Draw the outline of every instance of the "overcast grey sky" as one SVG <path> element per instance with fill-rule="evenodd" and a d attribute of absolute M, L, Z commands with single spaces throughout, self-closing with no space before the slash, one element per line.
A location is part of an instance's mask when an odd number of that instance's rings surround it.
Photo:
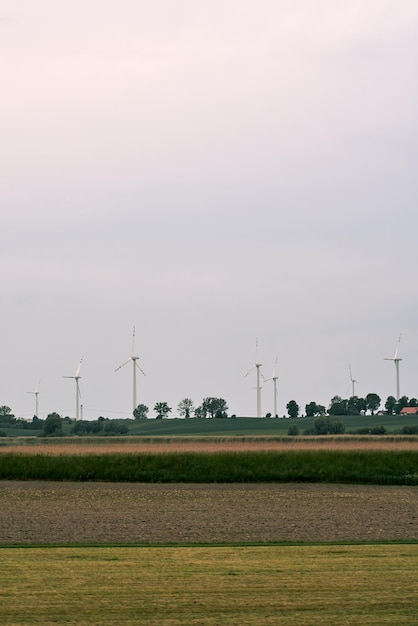
<path fill-rule="evenodd" d="M 333 395 L 350 396 L 349 363 L 357 383 L 356 394 L 395 395 L 395 367 L 383 357 L 393 356 L 401 332 L 401 394 L 418 397 L 418 331 L 417 324 L 418 2 L 412 0 L 167 0 L 61 0 L 0 0 L 0 64 L 2 88 L 0 126 L 1 268 L 0 404 L 9 405 L 17 416 L 32 417 L 35 398 L 27 393 L 40 381 L 40 417 L 52 412 L 75 415 L 74 382 L 61 376 L 73 375 L 83 354 L 80 386 L 85 418 L 118 417 L 132 412 L 132 367 L 113 372 L 131 354 L 132 326 L 136 325 L 136 351 L 147 377 L 139 377 L 138 401 L 151 406 L 163 400 L 175 409 L 182 398 L 224 397 L 236 415 L 256 415 L 255 373 L 243 378 L 254 362 L 256 336 L 265 377 L 271 376 L 276 355 L 278 359 L 279 414 L 293 398 L 303 407 L 311 400 L 327 405 Z M 273 409 L 273 383 L 265 382 L 262 393 L 262 414 Z"/>

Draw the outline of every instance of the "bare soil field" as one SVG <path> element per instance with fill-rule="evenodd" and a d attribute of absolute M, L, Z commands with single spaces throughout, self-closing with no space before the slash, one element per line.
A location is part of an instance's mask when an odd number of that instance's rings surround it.
<path fill-rule="evenodd" d="M 407 450 L 418 450 L 418 438 L 386 437 L 370 437 L 363 436 L 357 438 L 340 436 L 336 438 L 331 437 L 294 439 L 283 440 L 260 438 L 244 438 L 240 440 L 224 438 L 216 440 L 192 440 L 185 438 L 176 438 L 166 441 L 130 442 L 129 440 L 114 442 L 105 439 L 102 443 L 79 442 L 77 441 L 54 443 L 52 439 L 47 442 L 36 439 L 28 445 L 4 444 L 0 445 L 0 453 L 39 454 L 59 455 L 70 454 L 103 454 L 120 453 L 135 454 L 146 453 L 191 452 L 261 451 L 322 450 L 394 450 L 398 451 Z"/>
<path fill-rule="evenodd" d="M 235 543 L 239 542 L 334 541 L 418 540 L 418 487 L 361 486 L 318 484 L 214 484 L 208 485 L 166 484 L 20 482 L 0 481 L 0 544 L 100 544 Z"/>

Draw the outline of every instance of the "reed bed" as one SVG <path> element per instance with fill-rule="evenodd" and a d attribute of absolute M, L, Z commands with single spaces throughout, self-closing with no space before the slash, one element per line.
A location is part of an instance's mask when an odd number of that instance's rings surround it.
<path fill-rule="evenodd" d="M 370 450 L 393 451 L 418 451 L 418 437 L 398 436 L 374 436 L 273 437 L 261 437 L 207 437 L 203 438 L 185 437 L 138 438 L 134 437 L 124 438 L 97 438 L 93 437 L 49 439 L 35 438 L 17 438 L 10 441 L 0 442 L 0 454 L 16 453 L 23 454 L 75 455 L 96 454 L 139 454 L 148 453 L 159 454 L 185 452 L 204 452 L 208 453 L 256 451 L 307 451 L 322 450 L 339 451 Z"/>
<path fill-rule="evenodd" d="M 7 480 L 96 481 L 162 483 L 215 483 L 312 482 L 393 485 L 418 485 L 418 451 L 356 450 L 352 451 L 322 450 L 289 450 L 284 452 L 272 451 L 215 452 L 176 452 L 153 454 L 111 453 L 105 454 L 34 454 L 30 455 L 10 453 L 0 454 L 0 479 Z"/>

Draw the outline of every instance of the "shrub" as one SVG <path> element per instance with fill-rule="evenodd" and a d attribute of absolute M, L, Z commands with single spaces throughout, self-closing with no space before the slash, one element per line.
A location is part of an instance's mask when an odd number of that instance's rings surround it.
<path fill-rule="evenodd" d="M 370 434 L 375 435 L 382 435 L 386 433 L 386 430 L 384 426 L 382 425 L 374 425 L 376 426 L 372 426 L 370 430 Z"/>
<path fill-rule="evenodd" d="M 297 425 L 295 424 L 293 425 L 291 425 L 288 430 L 288 435 L 291 436 L 298 436 L 299 434 L 299 429 Z"/>
<path fill-rule="evenodd" d="M 413 435 L 414 434 L 418 434 L 418 425 L 406 425 L 402 427 L 400 431 L 401 434 L 409 434 Z"/>
<path fill-rule="evenodd" d="M 340 418 L 333 416 L 318 416 L 314 421 L 314 430 L 316 435 L 337 434 L 343 434 L 345 431 L 345 426 L 343 422 Z"/>

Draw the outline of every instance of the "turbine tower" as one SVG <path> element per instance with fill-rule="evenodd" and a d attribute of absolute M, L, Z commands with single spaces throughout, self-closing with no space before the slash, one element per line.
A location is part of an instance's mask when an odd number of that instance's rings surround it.
<path fill-rule="evenodd" d="M 262 365 L 259 361 L 258 350 L 258 339 L 256 339 L 256 357 L 255 362 L 253 366 L 245 375 L 245 377 L 249 375 L 255 368 L 256 370 L 256 379 L 257 401 L 257 417 L 261 417 L 261 397 L 260 374 L 260 369 Z"/>
<path fill-rule="evenodd" d="M 36 417 L 39 417 L 39 398 L 38 400 L 39 392 L 39 388 L 41 380 L 39 380 L 36 388 L 35 391 L 30 391 L 26 393 L 29 393 L 35 395 L 35 413 Z"/>
<path fill-rule="evenodd" d="M 77 368 L 74 376 L 62 376 L 65 378 L 71 378 L 75 380 L 76 386 L 76 413 L 75 417 L 76 421 L 78 421 L 80 416 L 80 398 L 79 379 L 81 378 L 80 373 L 81 366 L 83 361 L 83 357 L 81 357 L 80 361 Z"/>
<path fill-rule="evenodd" d="M 358 381 L 354 379 L 353 378 L 352 374 L 351 365 L 349 364 L 350 381 L 351 383 L 352 389 L 352 393 L 351 397 L 355 397 L 355 384 L 358 384 Z"/>
<path fill-rule="evenodd" d="M 264 380 L 268 381 L 272 380 L 273 381 L 274 391 L 274 417 L 278 417 L 277 406 L 277 382 L 278 378 L 277 371 L 277 358 L 276 356 L 275 364 L 273 370 L 273 372 L 272 377 Z"/>
<path fill-rule="evenodd" d="M 399 362 L 403 359 L 398 356 L 400 343 L 401 339 L 401 335 L 400 334 L 398 341 L 394 357 L 390 357 L 383 359 L 385 360 L 389 360 L 394 362 L 396 371 L 396 400 L 399 401 L 400 397 L 400 392 L 399 371 Z"/>
<path fill-rule="evenodd" d="M 131 361 L 133 365 L 133 410 L 135 410 L 137 406 L 137 393 L 136 370 L 137 367 L 144 376 L 146 375 L 138 363 L 139 357 L 135 355 L 135 326 L 133 328 L 132 353 L 130 357 L 123 363 L 115 369 L 115 372 L 122 368 Z"/>

